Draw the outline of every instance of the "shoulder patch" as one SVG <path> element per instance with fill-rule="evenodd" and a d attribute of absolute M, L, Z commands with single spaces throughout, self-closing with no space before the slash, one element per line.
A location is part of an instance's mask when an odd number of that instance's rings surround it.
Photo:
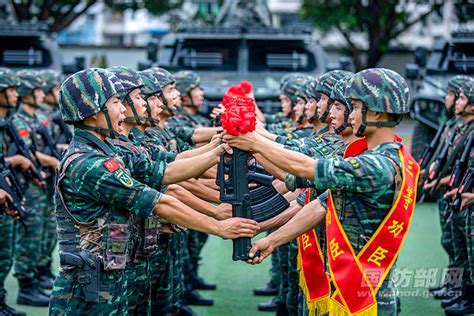
<path fill-rule="evenodd" d="M 125 186 L 127 187 L 131 187 L 134 183 L 132 178 L 122 169 L 119 169 L 118 171 L 114 173 L 115 177 Z"/>
<path fill-rule="evenodd" d="M 352 165 L 354 169 L 358 169 L 360 168 L 360 164 L 356 159 L 352 158 L 353 159 L 349 159 L 348 162 Z"/>
<path fill-rule="evenodd" d="M 45 119 L 42 119 L 42 122 L 45 127 L 48 127 L 49 126 L 49 122 Z"/>
<path fill-rule="evenodd" d="M 24 128 L 22 130 L 21 128 L 18 132 L 19 136 L 21 137 L 25 137 L 29 136 L 29 132 L 28 129 Z"/>
<path fill-rule="evenodd" d="M 113 172 L 119 168 L 119 166 L 118 162 L 113 159 L 109 159 L 108 161 L 104 162 L 104 166 L 109 172 Z"/>

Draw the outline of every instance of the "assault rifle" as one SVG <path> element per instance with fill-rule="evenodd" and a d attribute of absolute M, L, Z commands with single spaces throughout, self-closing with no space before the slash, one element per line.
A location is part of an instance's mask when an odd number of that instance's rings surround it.
<path fill-rule="evenodd" d="M 474 138 L 474 132 L 471 132 L 463 152 L 460 158 L 456 161 L 455 166 L 451 175 L 447 191 L 450 191 L 455 188 L 459 188 L 463 180 L 465 174 L 468 169 L 469 160 L 473 144 Z M 446 202 L 446 208 L 453 207 L 454 199 L 447 198 Z"/>
<path fill-rule="evenodd" d="M 61 152 L 58 149 L 55 142 L 44 124 L 40 122 L 38 125 L 39 126 L 37 132 L 39 133 L 43 140 L 45 145 L 45 154 L 51 156 L 55 157 L 56 159 L 61 160 L 62 156 Z"/>
<path fill-rule="evenodd" d="M 460 211 L 461 207 L 462 199 L 462 194 L 467 192 L 471 192 L 472 190 L 473 181 L 474 175 L 474 168 L 470 167 L 467 171 L 467 172 L 464 177 L 457 192 L 456 191 L 456 195 L 453 200 L 453 210 L 456 212 Z"/>
<path fill-rule="evenodd" d="M 453 132 L 450 137 L 450 138 L 446 140 L 442 149 L 435 161 L 435 168 L 432 172 L 426 171 L 429 172 L 428 176 L 426 180 L 429 183 L 436 181 L 436 183 L 428 193 L 423 187 L 421 198 L 419 202 L 422 204 L 427 195 L 433 194 L 442 177 L 441 172 L 445 167 L 448 158 L 448 154 L 449 150 L 453 144 L 454 139 L 457 134 Z"/>
<path fill-rule="evenodd" d="M 53 115 L 52 119 L 55 124 L 57 124 L 60 130 L 60 134 L 58 140 L 57 138 L 57 143 L 60 144 L 68 144 L 72 141 L 73 135 L 71 131 L 66 123 L 64 123 L 63 118 L 61 113 L 58 109 Z"/>
<path fill-rule="evenodd" d="M 433 158 L 433 156 L 439 144 L 441 137 L 446 126 L 446 123 L 443 123 L 438 130 L 435 136 L 431 142 L 431 143 L 426 145 L 418 162 L 420 166 L 420 170 L 427 169 L 425 168 L 429 167 L 429 162 L 431 162 Z M 425 174 L 427 174 L 427 171 L 425 171 Z"/>
<path fill-rule="evenodd" d="M 233 148 L 233 154 L 227 162 L 225 159 L 225 154 L 221 155 L 216 182 L 220 187 L 220 201 L 232 204 L 232 216 L 253 219 L 257 221 L 262 221 L 275 216 L 285 210 L 289 205 L 285 198 L 274 189 L 277 194 L 273 194 L 273 197 L 263 202 L 259 197 L 258 192 L 265 190 L 259 187 L 253 190 L 249 190 L 249 183 L 255 183 L 267 187 L 271 187 L 273 179 L 271 175 L 262 174 L 249 170 L 248 162 L 249 154 L 248 152 Z M 250 259 L 248 254 L 251 248 L 251 243 L 250 238 L 238 238 L 233 241 L 233 261 Z"/>
<path fill-rule="evenodd" d="M 35 169 L 34 171 L 30 169 L 27 172 L 28 178 L 35 179 L 40 182 L 44 182 L 45 180 L 41 173 L 42 166 L 39 161 L 36 157 L 35 153 L 36 149 L 34 144 L 28 145 L 21 139 L 16 128 L 10 120 L 6 120 L 4 125 L 2 126 L 11 138 L 13 142 L 9 147 L 9 156 L 16 154 L 20 154 L 30 160 L 33 165 Z"/>
<path fill-rule="evenodd" d="M 19 182 L 10 164 L 10 163 L 3 161 L 0 164 L 0 188 L 8 193 L 12 197 L 12 201 L 7 201 L 1 208 L 1 212 L 4 213 L 6 208 L 14 212 L 17 214 L 15 214 L 27 233 L 28 233 L 28 229 L 24 221 L 25 215 L 24 198 L 22 190 Z"/>

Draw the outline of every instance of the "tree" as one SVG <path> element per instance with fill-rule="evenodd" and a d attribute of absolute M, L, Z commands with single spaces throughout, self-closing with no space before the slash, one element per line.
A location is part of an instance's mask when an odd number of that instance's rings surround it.
<path fill-rule="evenodd" d="M 11 2 L 15 12 L 18 21 L 29 21 L 46 23 L 49 27 L 51 32 L 58 32 L 68 27 L 75 20 L 89 9 L 93 5 L 99 1 L 83 0 L 13 0 Z M 110 8 L 115 11 L 123 11 L 129 9 L 135 10 L 141 8 L 145 8 L 158 15 L 182 5 L 182 0 L 173 0 L 169 1 L 165 0 L 142 1 L 122 0 L 105 0 L 104 3 Z"/>
<path fill-rule="evenodd" d="M 434 12 L 439 12 L 443 5 L 443 1 L 437 0 L 424 1 L 394 0 L 304 0 L 302 7 L 302 15 L 312 21 L 315 26 L 326 32 L 334 27 L 343 35 L 353 58 L 357 70 L 376 66 L 388 49 L 390 42 L 415 24 L 425 19 Z M 361 48 L 356 42 L 354 34 L 364 34 L 368 43 L 367 57 L 364 64 L 361 54 Z"/>

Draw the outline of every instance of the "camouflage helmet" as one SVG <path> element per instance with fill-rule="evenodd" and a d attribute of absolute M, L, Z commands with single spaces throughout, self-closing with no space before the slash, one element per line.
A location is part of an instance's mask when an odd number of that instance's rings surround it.
<path fill-rule="evenodd" d="M 299 76 L 295 78 L 291 79 L 289 79 L 284 83 L 282 88 L 280 93 L 286 96 L 291 100 L 292 106 L 296 105 L 297 92 L 300 88 L 303 85 L 308 81 L 308 77 L 305 75 L 303 76 Z"/>
<path fill-rule="evenodd" d="M 144 83 L 140 75 L 134 70 L 130 68 L 121 66 L 111 67 L 106 70 L 113 73 L 120 81 L 122 85 L 125 90 L 127 95 L 133 90 L 138 88 L 139 90 L 144 84 Z M 121 96 L 125 98 L 125 95 Z"/>
<path fill-rule="evenodd" d="M 310 78 L 307 83 L 306 82 L 304 86 L 305 88 L 305 92 L 308 97 L 308 98 L 312 98 L 316 100 L 318 100 L 320 97 L 319 93 L 316 90 L 316 86 L 317 88 L 318 81 L 316 78 L 310 77 Z"/>
<path fill-rule="evenodd" d="M 306 82 L 303 83 L 297 91 L 295 96 L 299 97 L 303 99 L 307 102 L 310 97 L 313 97 L 314 99 L 318 99 L 317 98 L 312 90 L 312 86 L 316 85 L 317 83 L 316 79 L 314 77 L 310 76 L 306 76 Z"/>
<path fill-rule="evenodd" d="M 161 89 L 170 84 L 172 84 L 176 82 L 175 78 L 174 78 L 170 72 L 163 68 L 159 67 L 154 67 L 149 69 L 145 70 L 145 72 L 151 72 L 157 79 L 160 85 Z"/>
<path fill-rule="evenodd" d="M 20 97 L 25 96 L 31 94 L 34 90 L 38 88 L 43 89 L 43 82 L 40 75 L 39 75 L 38 71 L 32 70 L 22 70 L 17 72 L 17 75 L 20 83 L 18 89 L 18 93 Z"/>
<path fill-rule="evenodd" d="M 300 73 L 289 73 L 285 75 L 280 79 L 280 89 L 282 89 L 284 84 L 288 81 L 291 80 L 295 80 L 299 78 L 303 78 L 308 77 L 304 74 Z"/>
<path fill-rule="evenodd" d="M 335 100 L 343 104 L 349 111 L 349 113 L 352 112 L 353 108 L 351 102 L 344 95 L 345 89 L 349 82 L 352 76 L 347 76 L 343 78 L 337 81 L 337 82 L 333 88 L 331 93 L 329 97 L 333 100 Z"/>
<path fill-rule="evenodd" d="M 199 86 L 200 84 L 200 76 L 196 73 L 192 71 L 179 71 L 173 75 L 176 81 L 176 87 L 181 94 L 184 95 L 188 94 L 191 90 Z"/>
<path fill-rule="evenodd" d="M 60 86 L 61 84 L 61 76 L 59 72 L 55 70 L 51 69 L 47 69 L 47 70 L 40 71 L 40 75 L 43 82 L 43 90 L 47 93 L 51 92 L 52 89 L 56 86 Z"/>
<path fill-rule="evenodd" d="M 138 72 L 138 73 L 140 77 L 143 82 L 143 86 L 140 88 L 142 93 L 145 97 L 145 98 L 151 95 L 160 93 L 161 89 L 160 84 L 158 80 L 151 72 L 142 71 Z"/>
<path fill-rule="evenodd" d="M 457 75 L 451 78 L 450 78 L 447 85 L 448 91 L 453 93 L 456 97 L 458 97 L 461 91 L 461 87 L 466 83 L 474 80 L 474 78 L 466 75 Z"/>
<path fill-rule="evenodd" d="M 343 70 L 335 70 L 327 72 L 320 76 L 319 81 L 317 85 L 315 90 L 320 93 L 322 93 L 328 96 L 329 97 L 330 96 L 333 89 L 333 88 L 338 81 L 343 78 L 349 76 L 353 74 L 352 72 Z"/>
<path fill-rule="evenodd" d="M 138 73 L 142 80 L 144 85 L 140 88 L 146 102 L 147 115 L 146 122 L 147 120 L 152 127 L 156 126 L 160 123 L 158 119 L 152 117 L 152 111 L 151 107 L 148 102 L 148 97 L 149 97 L 155 94 L 160 94 L 162 91 L 159 83 L 156 77 L 150 72 L 140 71 Z"/>
<path fill-rule="evenodd" d="M 472 80 L 465 82 L 460 88 L 460 93 L 464 94 L 467 97 L 468 101 L 466 105 L 474 105 L 474 80 Z"/>
<path fill-rule="evenodd" d="M 113 73 L 101 68 L 90 68 L 78 72 L 68 77 L 63 83 L 60 88 L 59 103 L 63 118 L 66 123 L 70 123 L 79 122 L 99 112 L 105 105 L 108 99 L 115 95 L 119 95 L 123 94 L 125 90 L 119 79 Z"/>
<path fill-rule="evenodd" d="M 362 101 L 367 108 L 374 112 L 382 112 L 396 114 L 404 114 L 409 112 L 409 88 L 407 83 L 404 78 L 393 70 L 382 68 L 371 68 L 356 73 L 351 79 L 346 87 L 344 96 L 349 99 L 356 99 Z"/>
<path fill-rule="evenodd" d="M 20 83 L 15 73 L 15 72 L 8 68 L 0 67 L 0 91 L 2 91 L 10 87 L 18 87 Z"/>
<path fill-rule="evenodd" d="M 337 101 L 345 106 L 344 112 L 344 121 L 342 125 L 335 128 L 335 133 L 339 134 L 340 133 L 349 126 L 348 118 L 353 109 L 351 102 L 344 96 L 345 89 L 349 81 L 352 76 L 346 76 L 338 81 L 333 88 L 332 93 L 331 91 L 330 99 Z"/>

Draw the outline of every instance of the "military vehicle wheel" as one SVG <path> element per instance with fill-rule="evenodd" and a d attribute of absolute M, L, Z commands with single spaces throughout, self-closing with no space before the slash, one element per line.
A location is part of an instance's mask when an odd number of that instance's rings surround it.
<path fill-rule="evenodd" d="M 427 125 L 418 121 L 414 128 L 412 138 L 412 142 L 411 153 L 415 160 L 419 160 L 424 149 L 425 145 L 429 144 L 436 134 L 436 130 L 435 130 Z"/>

